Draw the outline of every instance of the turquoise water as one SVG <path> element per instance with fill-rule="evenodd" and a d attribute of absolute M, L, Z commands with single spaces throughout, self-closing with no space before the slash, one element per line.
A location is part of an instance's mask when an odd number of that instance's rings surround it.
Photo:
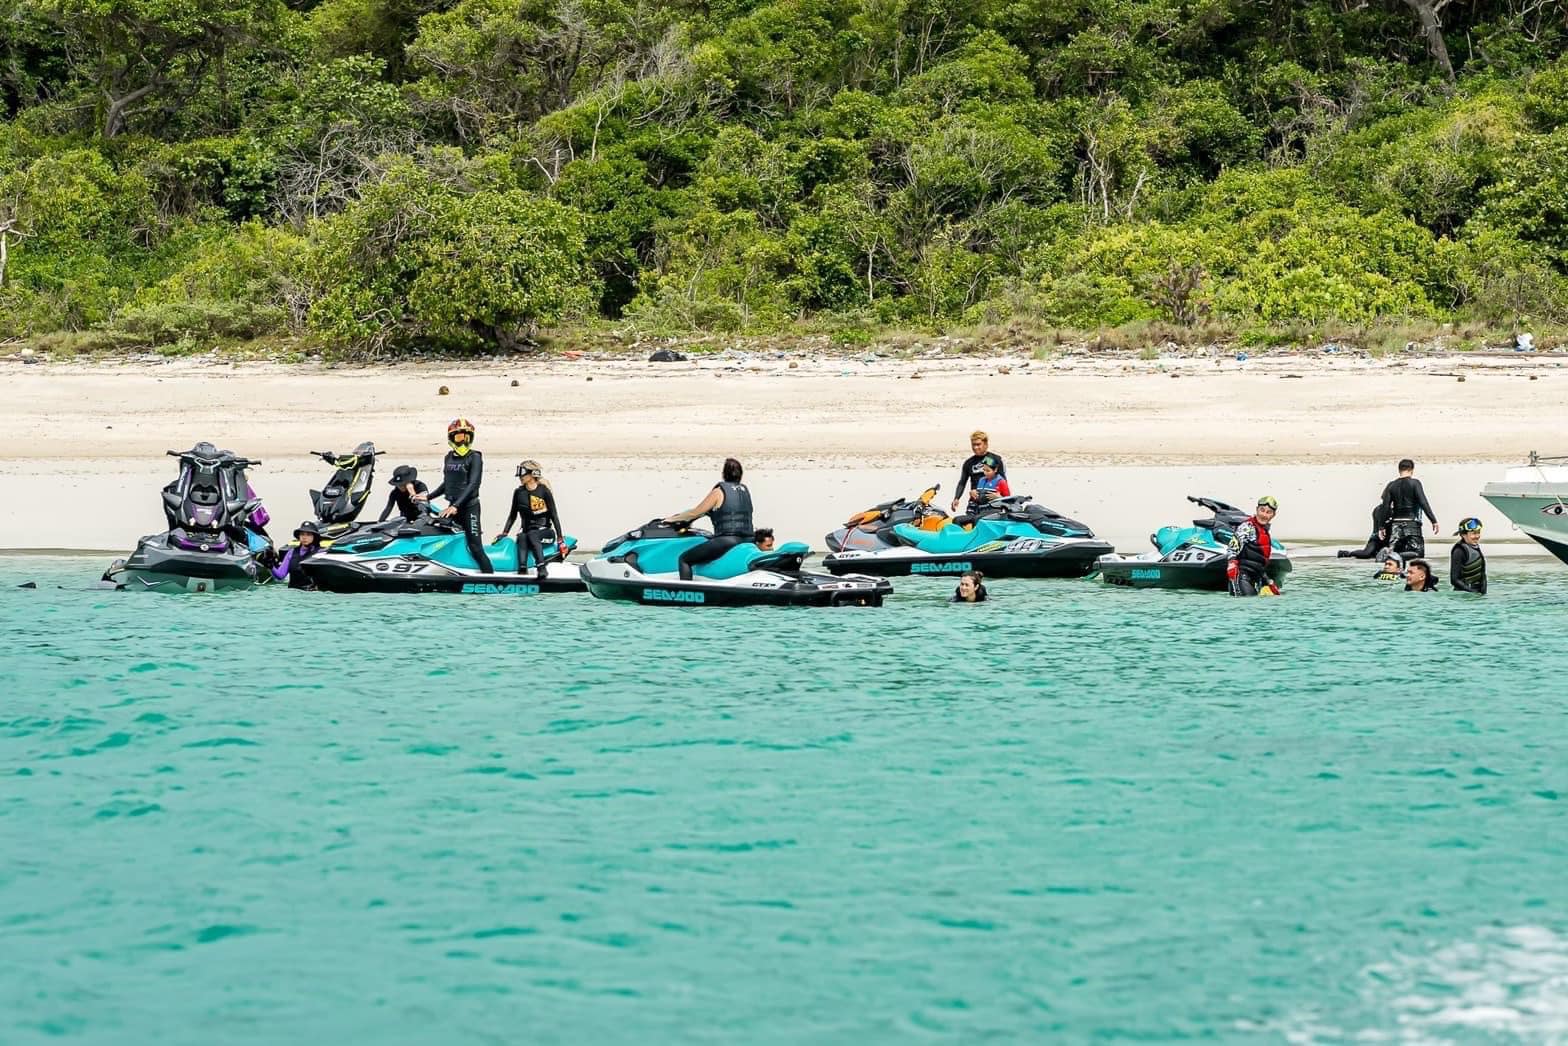
<path fill-rule="evenodd" d="M 1568 667 L 1568 571 L 1540 559 L 1495 563 L 1493 596 L 1403 596 L 1338 563 L 1306 564 L 1285 599 L 1247 601 L 1072 582 L 996 582 L 984 607 L 947 606 L 948 582 L 910 580 L 882 610 L 724 612 L 611 605 L 586 598 L 350 597 L 271 590 L 201 598 L 59 590 L 95 577 L 97 561 L 7 557 L 0 574 L 0 1042 L 189 1043 L 862 1043 L 1107 1040 L 1568 1042 L 1568 772 L 1561 678 Z"/>

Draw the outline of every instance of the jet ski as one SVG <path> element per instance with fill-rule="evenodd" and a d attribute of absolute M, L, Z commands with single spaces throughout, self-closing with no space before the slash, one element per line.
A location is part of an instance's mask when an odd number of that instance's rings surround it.
<path fill-rule="evenodd" d="M 485 548 L 494 572 L 480 572 L 468 549 L 460 524 L 433 514 L 413 523 L 400 518 L 357 527 L 300 565 L 318 589 L 340 592 L 445 593 L 516 596 L 585 591 L 579 565 L 564 561 L 577 545 L 571 536 L 545 547 L 547 577 L 539 579 L 531 556 L 525 551 L 526 562 L 519 569 L 517 544 L 510 536 Z"/>
<path fill-rule="evenodd" d="M 925 575 L 955 575 L 978 569 L 988 577 L 1060 578 L 1085 576 L 1101 556 L 1114 551 L 1111 545 L 1096 538 L 1088 527 L 1038 504 L 1025 494 L 996 498 L 976 508 L 969 516 L 950 519 L 929 503 L 937 488 L 932 488 L 913 501 L 890 502 L 861 514 L 826 538 L 833 551 L 824 558 L 824 566 L 835 574 L 860 572 L 882 576 Z"/>
<path fill-rule="evenodd" d="M 885 544 L 878 532 L 900 525 L 908 525 L 923 531 L 937 531 L 948 523 L 949 516 L 931 503 L 941 487 L 937 484 L 927 489 L 915 499 L 902 498 L 881 503 L 850 518 L 842 527 L 827 535 L 825 540 L 830 552 L 853 550 L 874 551 Z"/>
<path fill-rule="evenodd" d="M 1227 547 L 1236 529 L 1251 513 L 1218 500 L 1189 496 L 1187 500 L 1210 511 L 1211 516 L 1193 520 L 1190 526 L 1173 525 L 1162 527 L 1150 536 L 1154 550 L 1137 555 L 1105 555 L 1096 566 L 1106 582 L 1113 585 L 1138 588 L 1194 589 L 1221 592 L 1228 590 L 1226 573 Z M 1272 543 L 1269 573 L 1272 580 L 1279 583 L 1293 568 L 1284 545 L 1275 538 Z"/>
<path fill-rule="evenodd" d="M 328 544 L 354 528 L 356 520 L 368 500 L 374 475 L 375 458 L 383 453 L 370 442 L 364 442 L 355 447 L 352 453 L 339 455 L 329 451 L 312 452 L 335 469 L 322 489 L 309 491 L 316 518 L 321 526 L 323 545 Z"/>
<path fill-rule="evenodd" d="M 887 580 L 857 575 L 841 577 L 802 571 L 803 561 L 810 551 L 806 544 L 793 541 L 765 551 L 752 542 L 741 542 L 714 561 L 694 566 L 692 581 L 679 578 L 679 555 L 712 536 L 706 532 L 655 520 L 607 542 L 599 556 L 583 565 L 583 575 L 591 594 L 601 599 L 626 600 L 648 605 L 752 606 L 757 605 L 838 606 L 880 606 L 893 587 Z"/>
<path fill-rule="evenodd" d="M 273 548 L 264 528 L 269 518 L 246 478 L 246 469 L 259 463 L 201 441 L 187 451 L 167 451 L 180 460 L 180 475 L 161 491 L 168 531 L 142 538 L 121 569 L 104 578 L 134 590 L 205 592 L 248 587 L 271 579 L 265 567 Z"/>

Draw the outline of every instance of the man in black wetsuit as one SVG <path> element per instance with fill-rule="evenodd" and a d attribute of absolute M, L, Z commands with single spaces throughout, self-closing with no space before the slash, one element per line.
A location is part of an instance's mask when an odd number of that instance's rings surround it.
<path fill-rule="evenodd" d="M 1450 579 L 1452 588 L 1457 591 L 1485 594 L 1487 590 L 1487 574 L 1485 558 L 1480 548 L 1482 526 L 1479 519 L 1470 516 L 1461 522 L 1455 534 L 1461 539 L 1452 547 L 1450 559 Z"/>
<path fill-rule="evenodd" d="M 678 563 L 680 579 L 687 581 L 693 580 L 693 566 L 714 561 L 736 546 L 752 540 L 755 533 L 752 499 L 748 489 L 742 482 L 743 471 L 738 459 L 728 458 L 723 465 L 720 482 L 714 486 L 705 499 L 692 509 L 665 518 L 664 523 L 688 523 L 705 515 L 710 517 L 715 532 L 711 538 L 681 554 Z"/>
<path fill-rule="evenodd" d="M 973 453 L 961 466 L 960 479 L 956 487 L 950 508 L 950 512 L 957 512 L 966 485 L 978 480 L 982 474 L 981 462 L 988 457 L 994 462 L 994 468 L 1000 477 L 1006 478 L 1005 464 L 1000 456 L 989 453 L 989 438 L 986 432 L 978 430 L 971 434 L 971 446 Z M 971 489 L 970 502 L 972 507 L 980 503 L 977 490 Z"/>
<path fill-rule="evenodd" d="M 393 488 L 377 522 L 385 522 L 395 508 L 409 523 L 418 520 L 424 513 L 421 495 L 428 497 L 427 485 L 417 479 L 417 470 L 412 466 L 404 465 L 395 469 L 390 482 Z"/>
<path fill-rule="evenodd" d="M 513 494 L 511 509 L 501 532 L 493 541 L 498 542 L 510 531 L 514 521 L 520 521 L 518 548 L 518 574 L 523 573 L 528 555 L 532 555 L 539 579 L 547 578 L 544 548 L 552 541 L 561 541 L 564 534 L 551 489 L 542 482 L 542 470 L 536 461 L 524 460 L 516 470 L 520 483 Z"/>
<path fill-rule="evenodd" d="M 1433 535 L 1439 534 L 1439 526 L 1420 480 L 1413 478 L 1414 462 L 1410 459 L 1403 459 L 1398 464 L 1399 476 L 1385 487 L 1380 500 L 1389 529 L 1389 547 L 1404 556 L 1407 560 L 1424 556 L 1424 539 L 1421 528 L 1422 514 L 1431 522 Z"/>
<path fill-rule="evenodd" d="M 467 547 L 479 570 L 487 575 L 493 573 L 493 567 L 485 551 L 481 528 L 479 496 L 483 466 L 481 453 L 473 449 L 474 427 L 466 418 L 457 418 L 448 425 L 449 452 L 445 457 L 442 484 L 419 500 L 444 496 L 449 504 L 440 514 L 441 518 L 455 518 L 463 530 Z"/>

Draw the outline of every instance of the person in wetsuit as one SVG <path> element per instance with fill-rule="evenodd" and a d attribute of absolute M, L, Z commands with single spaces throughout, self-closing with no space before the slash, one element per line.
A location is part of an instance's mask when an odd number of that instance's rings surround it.
<path fill-rule="evenodd" d="M 698 505 L 688 510 L 665 518 L 664 522 L 673 524 L 688 523 L 705 515 L 711 519 L 714 533 L 708 540 L 683 552 L 677 562 L 681 580 L 692 581 L 694 566 L 714 561 L 737 545 L 751 541 L 755 533 L 752 498 L 748 489 L 742 482 L 743 470 L 738 459 L 728 458 L 723 464 L 720 481 Z"/>
<path fill-rule="evenodd" d="M 305 571 L 299 568 L 305 561 L 322 551 L 319 526 L 315 521 L 305 521 L 294 531 L 293 536 L 297 544 L 286 551 L 271 569 L 272 577 L 277 580 L 286 580 L 290 589 L 312 589 L 316 587 Z"/>
<path fill-rule="evenodd" d="M 1371 559 L 1378 558 L 1378 554 L 1387 548 L 1388 528 L 1388 518 L 1385 512 L 1384 504 L 1381 500 L 1372 510 L 1372 521 L 1370 534 L 1364 546 L 1358 550 L 1338 550 L 1337 558 Z"/>
<path fill-rule="evenodd" d="M 466 418 L 457 418 L 448 425 L 449 450 L 444 462 L 443 481 L 436 489 L 421 497 L 416 495 L 416 500 L 445 496 L 448 503 L 439 515 L 443 518 L 455 518 L 464 533 L 467 547 L 480 572 L 490 574 L 495 571 L 485 551 L 481 528 L 479 496 L 483 469 L 482 454 L 473 448 L 475 429 Z"/>
<path fill-rule="evenodd" d="M 1254 514 L 1237 526 L 1227 548 L 1227 576 L 1229 593 L 1233 596 L 1256 596 L 1266 589 L 1277 595 L 1280 590 L 1279 585 L 1270 579 L 1268 571 L 1272 553 L 1271 524 L 1278 510 L 1278 501 L 1270 495 L 1259 498 Z"/>
<path fill-rule="evenodd" d="M 524 460 L 517 468 L 518 488 L 514 490 L 510 512 L 501 531 L 493 541 L 498 542 L 507 535 L 515 521 L 520 521 L 518 545 L 518 574 L 524 572 L 527 556 L 531 554 L 540 580 L 548 577 L 544 549 L 549 543 L 561 541 L 564 531 L 560 522 L 552 490 L 542 481 L 542 469 L 536 461 Z"/>
<path fill-rule="evenodd" d="M 386 521 L 395 508 L 409 522 L 417 521 L 425 512 L 421 496 L 428 497 L 427 485 L 417 479 L 417 468 L 405 465 L 395 469 L 390 482 L 393 488 L 379 517 L 378 522 Z"/>
<path fill-rule="evenodd" d="M 1380 499 L 1380 504 L 1388 521 L 1388 539 L 1390 548 L 1408 558 L 1424 556 L 1424 539 L 1420 520 L 1423 514 L 1431 523 L 1433 535 L 1438 534 L 1440 529 L 1421 482 L 1413 477 L 1415 465 L 1412 459 L 1403 459 L 1398 464 L 1398 477 L 1387 484 Z"/>
<path fill-rule="evenodd" d="M 1405 591 L 1428 592 L 1437 591 L 1437 581 L 1432 575 L 1429 563 L 1423 559 L 1418 558 L 1410 561 L 1407 567 Z"/>
<path fill-rule="evenodd" d="M 1375 580 L 1388 581 L 1399 581 L 1405 579 L 1404 562 L 1397 552 L 1387 551 L 1382 566 L 1378 573 L 1374 575 Z"/>
<path fill-rule="evenodd" d="M 997 456 L 988 454 L 981 457 L 977 467 L 979 471 L 972 486 L 968 513 L 953 518 L 954 523 L 960 526 L 972 526 L 981 509 L 997 499 L 1012 496 L 1006 477 L 1000 473 L 1000 460 Z"/>
<path fill-rule="evenodd" d="M 950 512 L 957 512 L 966 485 L 978 480 L 982 476 L 981 462 L 988 457 L 994 462 L 996 472 L 1005 479 L 1005 464 L 1000 456 L 989 453 L 989 438 L 986 432 L 978 430 L 971 434 L 971 446 L 973 453 L 961 466 L 960 476 L 950 508 Z M 971 510 L 981 502 L 977 489 L 971 488 L 969 501 Z"/>
<path fill-rule="evenodd" d="M 1482 526 L 1479 519 L 1470 516 L 1461 522 L 1456 534 L 1460 539 L 1452 548 L 1450 556 L 1450 579 L 1452 588 L 1457 591 L 1485 594 L 1487 590 L 1487 573 L 1485 557 L 1480 548 Z"/>

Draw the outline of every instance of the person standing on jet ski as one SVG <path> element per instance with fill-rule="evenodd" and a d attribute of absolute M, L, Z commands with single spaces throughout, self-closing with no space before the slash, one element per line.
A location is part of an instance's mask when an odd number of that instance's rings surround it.
<path fill-rule="evenodd" d="M 479 495 L 483 468 L 482 454 L 473 448 L 475 427 L 465 418 L 457 418 L 448 425 L 449 451 L 445 458 L 442 484 L 424 496 L 416 495 L 416 501 L 445 496 L 449 505 L 439 513 L 441 518 L 455 518 L 463 530 L 467 547 L 481 573 L 490 574 L 495 571 L 485 551 L 481 528 Z"/>
<path fill-rule="evenodd" d="M 971 434 L 971 446 L 973 453 L 961 466 L 960 479 L 955 490 L 950 508 L 950 512 L 957 512 L 966 485 L 978 480 L 982 474 L 981 463 L 983 459 L 989 458 L 994 462 L 996 472 L 1005 480 L 1005 464 L 1000 456 L 989 453 L 989 438 L 986 432 L 978 430 Z M 970 498 L 971 511 L 978 503 L 978 489 L 971 489 Z"/>
<path fill-rule="evenodd" d="M 320 530 L 316 521 L 305 521 L 294 532 L 293 536 L 297 544 L 285 552 L 276 565 L 271 568 L 272 577 L 277 580 L 286 580 L 291 589 L 314 589 L 315 586 L 300 565 L 323 550 L 319 541 Z"/>
<path fill-rule="evenodd" d="M 385 522 L 396 507 L 406 521 L 413 522 L 421 518 L 426 511 L 421 501 L 429 496 L 427 486 L 417 478 L 417 468 L 405 465 L 395 469 L 390 482 L 393 488 L 377 522 Z"/>
<path fill-rule="evenodd" d="M 526 460 L 519 464 L 516 473 L 520 486 L 514 491 L 511 508 L 503 529 L 493 541 L 498 542 L 507 535 L 515 521 L 520 521 L 518 563 L 518 572 L 522 574 L 527 555 L 531 553 L 540 579 L 547 578 L 544 548 L 553 541 L 559 541 L 564 533 L 551 489 L 542 480 L 542 469 L 536 461 Z"/>
<path fill-rule="evenodd" d="M 1403 459 L 1398 464 L 1398 477 L 1387 484 L 1381 496 L 1381 506 L 1388 521 L 1390 547 L 1407 558 L 1424 556 L 1424 540 L 1421 530 L 1421 518 L 1423 514 L 1431 523 L 1433 535 L 1438 534 L 1440 529 L 1437 519 L 1428 501 L 1421 482 L 1413 476 L 1415 465 L 1412 459 Z"/>
<path fill-rule="evenodd" d="M 1272 496 L 1260 497 L 1254 514 L 1236 527 L 1227 550 L 1227 574 L 1229 593 L 1233 596 L 1256 596 L 1266 589 L 1277 595 L 1280 587 L 1269 578 L 1268 572 L 1272 551 L 1271 524 L 1277 512 L 1279 502 Z"/>
<path fill-rule="evenodd" d="M 694 566 L 714 561 L 737 545 L 751 541 L 755 533 L 752 498 L 748 489 L 742 482 L 743 468 L 737 459 L 727 458 L 722 469 L 721 480 L 696 507 L 665 518 L 664 522 L 672 524 L 688 523 L 705 515 L 711 518 L 714 534 L 708 540 L 682 553 L 677 563 L 681 580 L 692 581 Z"/>
<path fill-rule="evenodd" d="M 1451 587 L 1457 591 L 1485 594 L 1487 590 L 1487 574 L 1485 558 L 1480 548 L 1482 525 L 1479 519 L 1470 516 L 1461 522 L 1455 534 L 1461 539 L 1452 547 L 1450 559 L 1450 575 Z"/>

